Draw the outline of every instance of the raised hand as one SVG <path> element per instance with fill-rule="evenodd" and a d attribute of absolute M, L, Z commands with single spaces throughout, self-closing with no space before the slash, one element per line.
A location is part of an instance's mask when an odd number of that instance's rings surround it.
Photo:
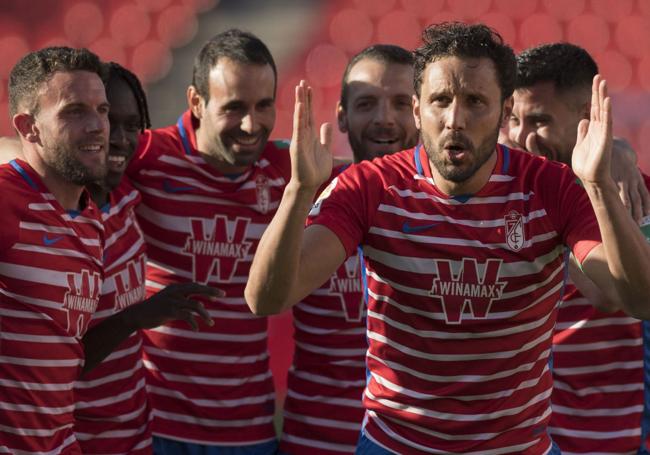
<path fill-rule="evenodd" d="M 314 124 L 311 101 L 312 97 L 312 90 L 303 79 L 296 87 L 293 128 L 293 132 L 290 149 L 292 168 L 292 181 L 303 188 L 316 189 L 330 177 L 332 166 L 332 156 L 330 150 L 331 136 L 332 132 L 330 123 L 322 124 L 318 133 Z"/>
<path fill-rule="evenodd" d="M 593 80 L 590 119 L 581 121 L 578 126 L 577 141 L 573 151 L 572 168 L 577 177 L 585 184 L 593 183 L 597 184 L 612 183 L 610 172 L 613 135 L 612 126 L 611 101 L 607 94 L 607 83 L 600 75 L 596 75 Z"/>

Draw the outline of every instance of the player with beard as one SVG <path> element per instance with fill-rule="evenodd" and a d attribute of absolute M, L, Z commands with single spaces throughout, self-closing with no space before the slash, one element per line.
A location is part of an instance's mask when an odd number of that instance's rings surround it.
<path fill-rule="evenodd" d="M 297 87 L 291 152 L 293 173 L 275 217 L 261 239 L 246 288 L 247 303 L 256 314 L 272 314 L 292 306 L 324 281 L 361 243 L 368 275 L 368 354 L 369 382 L 364 395 L 366 414 L 358 453 L 490 452 L 544 455 L 555 450 L 547 432 L 552 384 L 548 361 L 555 319 L 555 306 L 563 286 L 564 244 L 569 246 L 587 274 L 614 301 L 635 317 L 650 317 L 650 286 L 644 272 L 650 265 L 650 248 L 620 201 L 608 171 L 611 148 L 611 108 L 604 79 L 594 78 L 590 120 L 580 123 L 572 167 L 585 186 L 581 189 L 569 167 L 496 144 L 499 127 L 510 114 L 516 69 L 515 55 L 494 31 L 483 25 L 447 23 L 428 27 L 423 34 L 424 44 L 415 51 L 415 91 L 413 111 L 424 145 L 350 167 L 328 189 L 312 211 L 307 228 L 302 227 L 310 211 L 312 199 L 330 164 L 328 125 L 321 127 L 320 139 L 312 120 L 310 90 L 304 81 Z"/>
<path fill-rule="evenodd" d="M 136 212 L 148 247 L 147 288 L 152 293 L 169 284 L 193 281 L 223 289 L 227 296 L 212 302 L 202 300 L 215 325 L 196 334 L 182 324 L 172 323 L 144 333 L 144 363 L 148 373 L 147 382 L 154 413 L 154 446 L 156 453 L 221 453 L 226 450 L 256 454 L 275 453 L 277 444 L 273 426 L 274 394 L 267 350 L 267 320 L 251 314 L 242 297 L 250 263 L 258 241 L 277 206 L 290 174 L 290 159 L 284 143 L 268 141 L 275 119 L 276 66 L 267 48 L 255 35 L 230 29 L 215 36 L 204 45 L 195 61 L 192 82 L 187 91 L 189 109 L 172 126 L 145 132 L 127 172 L 143 199 Z"/>
<path fill-rule="evenodd" d="M 367 345 L 365 334 L 365 304 L 362 279 L 363 268 L 361 255 L 353 254 L 322 286 L 293 308 L 295 350 L 292 366 L 288 375 L 288 388 L 284 411 L 284 421 L 280 452 L 288 454 L 331 454 L 354 453 L 364 412 L 361 400 L 366 381 L 365 356 Z M 411 104 L 413 93 L 413 56 L 409 51 L 393 45 L 375 45 L 361 51 L 350 60 L 343 76 L 340 101 L 337 106 L 338 125 L 341 132 L 347 133 L 356 163 L 410 148 L 417 144 L 419 135 L 413 119 Z M 334 178 L 348 166 L 336 166 L 332 174 Z"/>
<path fill-rule="evenodd" d="M 647 349 L 646 342 L 648 335 L 647 323 L 630 317 L 622 311 L 616 311 L 593 283 L 586 278 L 574 265 L 570 267 L 572 282 L 568 284 L 558 312 L 558 320 L 553 338 L 553 370 L 554 387 L 551 399 L 553 413 L 548 430 L 563 453 L 594 454 L 648 453 L 650 446 L 647 417 L 650 413 L 646 396 L 649 386 Z M 596 63 L 584 49 L 567 43 L 555 43 L 527 49 L 517 56 L 518 74 L 509 133 L 511 138 L 527 150 L 537 154 L 541 150 L 548 157 L 570 165 L 576 138 L 569 132 L 590 112 L 590 82 L 598 70 Z M 603 312 L 596 307 L 608 309 Z"/>
<path fill-rule="evenodd" d="M 3 223 L 0 232 L 0 382 L 0 453 L 81 453 L 73 433 L 74 383 L 83 367 L 83 346 L 80 342 L 98 302 L 102 276 L 101 258 L 104 233 L 99 212 L 84 190 L 84 185 L 104 177 L 108 135 L 108 105 L 102 80 L 102 67 L 97 57 L 88 51 L 61 47 L 51 47 L 26 55 L 12 69 L 9 82 L 10 113 L 14 127 L 19 135 L 24 158 L 0 166 L 0 182 L 4 195 L 0 201 Z"/>

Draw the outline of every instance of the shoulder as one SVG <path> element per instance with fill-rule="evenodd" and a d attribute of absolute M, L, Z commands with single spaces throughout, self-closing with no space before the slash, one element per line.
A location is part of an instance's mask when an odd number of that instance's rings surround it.
<path fill-rule="evenodd" d="M 268 141 L 258 161 L 260 167 L 267 170 L 272 169 L 279 173 L 283 177 L 288 180 L 291 174 L 291 163 L 289 150 L 290 142 L 289 140 L 278 139 L 276 140 Z"/>
<path fill-rule="evenodd" d="M 577 180 L 570 167 L 562 163 L 538 156 L 532 154 L 518 149 L 507 148 L 502 146 L 504 153 L 502 173 L 525 180 L 531 181 L 535 186 L 546 187 L 558 184 L 564 179 Z"/>

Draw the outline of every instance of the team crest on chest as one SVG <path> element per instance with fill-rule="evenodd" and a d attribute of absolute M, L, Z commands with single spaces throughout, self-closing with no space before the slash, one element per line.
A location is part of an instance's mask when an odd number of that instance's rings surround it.
<path fill-rule="evenodd" d="M 183 253 L 192 257 L 193 265 L 193 280 L 206 285 L 214 275 L 218 282 L 229 282 L 233 277 L 238 263 L 246 257 L 253 242 L 246 241 L 248 228 L 251 218 L 236 217 L 234 221 L 229 221 L 225 215 L 216 215 L 212 220 L 199 218 L 189 218 L 190 232 L 186 242 Z"/>
<path fill-rule="evenodd" d="M 256 193 L 258 210 L 263 214 L 268 213 L 270 206 L 270 187 L 269 180 L 266 176 L 262 175 L 258 175 L 255 181 L 256 187 Z"/>
<path fill-rule="evenodd" d="M 493 301 L 501 298 L 507 282 L 499 281 L 499 273 L 502 261 L 501 259 L 488 259 L 484 265 L 483 274 L 480 275 L 476 258 L 463 258 L 460 270 L 454 275 L 452 268 L 452 262 L 448 260 L 435 260 L 439 276 L 433 282 L 433 286 L 430 295 L 439 298 L 442 303 L 442 307 L 447 324 L 460 324 L 465 310 L 469 310 L 474 319 L 487 319 Z"/>
<path fill-rule="evenodd" d="M 364 300 L 360 269 L 360 261 L 358 255 L 353 255 L 345 261 L 344 266 L 338 268 L 336 272 L 330 279 L 329 291 L 330 295 L 337 296 L 340 300 L 346 321 L 352 322 L 356 322 L 360 321 L 363 315 Z"/>
<path fill-rule="evenodd" d="M 100 295 L 101 285 L 101 280 L 99 272 L 93 272 L 85 269 L 80 273 L 66 273 L 68 289 L 64 296 L 63 309 L 67 314 L 67 332 L 79 339 L 84 333 L 93 313 L 96 311 Z"/>
<path fill-rule="evenodd" d="M 144 253 L 136 259 L 129 261 L 125 270 L 121 270 L 114 278 L 115 282 L 115 298 L 114 311 L 117 312 L 122 310 L 129 306 L 140 302 L 144 300 L 146 295 L 145 282 L 145 275 L 146 259 Z"/>
<path fill-rule="evenodd" d="M 524 220 L 522 215 L 515 211 L 511 211 L 504 217 L 505 237 L 506 243 L 511 250 L 518 251 L 523 247 L 525 241 L 524 228 Z"/>

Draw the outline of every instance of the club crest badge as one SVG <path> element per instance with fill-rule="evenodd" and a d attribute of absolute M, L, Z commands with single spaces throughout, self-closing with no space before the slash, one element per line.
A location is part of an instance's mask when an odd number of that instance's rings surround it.
<path fill-rule="evenodd" d="M 518 251 L 523 247 L 525 241 L 524 230 L 524 221 L 522 215 L 515 211 L 511 211 L 504 217 L 505 235 L 506 243 L 511 250 Z"/>
<path fill-rule="evenodd" d="M 317 199 L 315 203 L 313 204 L 311 209 L 308 216 L 315 216 L 319 215 L 321 206 L 323 201 L 328 198 L 331 193 L 336 186 L 338 181 L 338 176 L 332 180 L 324 190 L 319 194 Z"/>
<path fill-rule="evenodd" d="M 267 177 L 263 175 L 259 175 L 256 179 L 256 188 L 257 204 L 259 211 L 263 214 L 268 213 L 270 204 L 270 196 L 269 181 Z"/>

